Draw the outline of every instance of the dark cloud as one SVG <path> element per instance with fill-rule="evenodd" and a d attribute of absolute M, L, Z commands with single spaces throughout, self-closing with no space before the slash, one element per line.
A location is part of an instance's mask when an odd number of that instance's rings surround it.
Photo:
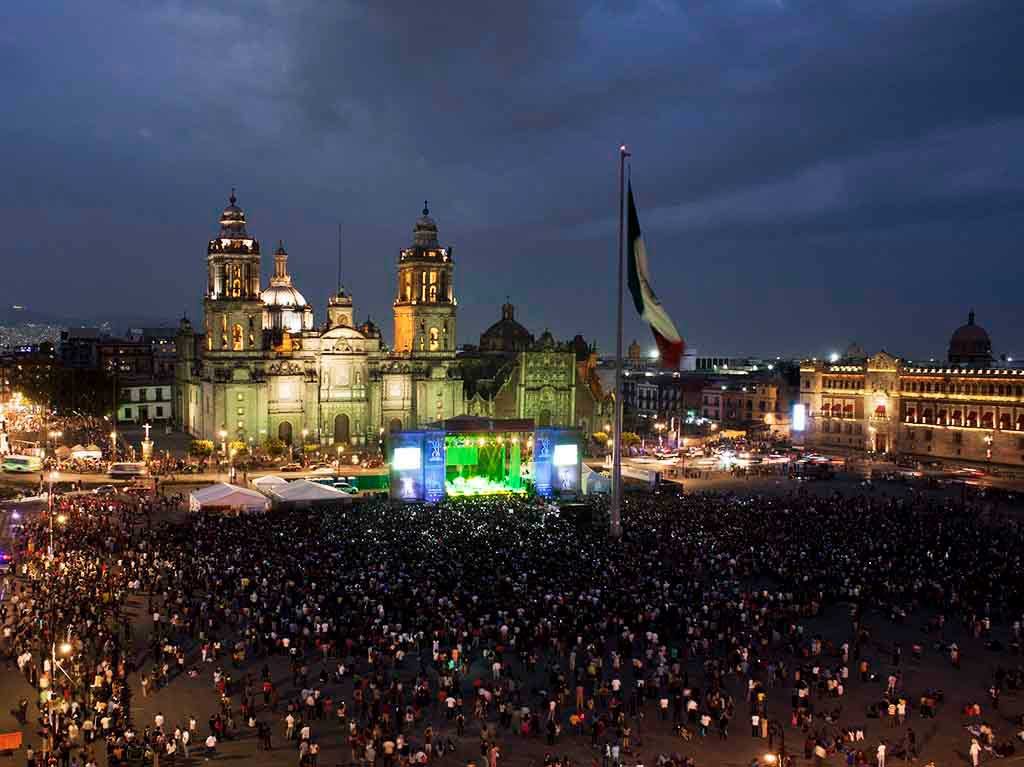
<path fill-rule="evenodd" d="M 255 0 L 251 2 L 101 2 L 82 6 L 18 0 L 0 31 L 7 112 L 0 134 L 6 157 L 0 211 L 8 276 L 0 300 L 81 312 L 109 306 L 172 317 L 199 304 L 205 244 L 230 185 L 237 185 L 257 236 L 288 241 L 297 282 L 320 310 L 334 280 L 335 224 L 345 221 L 345 271 L 360 311 L 388 320 L 394 261 L 424 197 L 429 197 L 444 240 L 456 246 L 461 341 L 472 341 L 509 293 L 527 324 L 566 336 L 582 331 L 611 348 L 616 212 L 615 150 L 624 139 L 634 148 L 633 175 L 661 296 L 690 342 L 707 352 L 818 353 L 854 338 L 904 354 L 940 352 L 950 331 L 972 305 L 992 332 L 997 350 L 1013 352 L 1023 329 L 1012 288 L 1022 277 L 1018 244 L 1024 231 L 1024 154 L 1017 139 L 1023 126 L 1024 51 L 1014 41 L 1021 14 L 1015 2 L 900 0 L 820 3 L 813 0 L 458 2 Z M 627 333 L 643 337 L 641 324 L 631 319 Z"/>

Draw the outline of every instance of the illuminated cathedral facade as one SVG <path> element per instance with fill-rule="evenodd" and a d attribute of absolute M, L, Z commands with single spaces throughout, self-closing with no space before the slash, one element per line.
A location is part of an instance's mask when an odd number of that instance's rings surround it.
<path fill-rule="evenodd" d="M 380 331 L 369 319 L 357 325 L 352 298 L 342 287 L 328 300 L 326 321 L 317 326 L 312 308 L 292 281 L 285 246 L 281 242 L 273 255 L 273 275 L 264 289 L 261 279 L 261 244 L 248 231 L 246 217 L 233 192 L 220 218 L 218 235 L 209 241 L 202 327 L 196 328 L 184 318 L 178 331 L 174 410 L 175 423 L 196 438 L 261 444 L 270 437 L 291 445 L 307 443 L 377 449 L 385 432 L 418 428 L 463 414 L 532 417 L 539 423 L 588 429 L 604 416 L 604 404 L 572 344 L 556 344 L 547 333 L 538 344 L 457 354 L 456 341 L 457 304 L 452 248 L 439 245 L 437 225 L 425 205 L 414 227 L 412 243 L 399 251 L 393 315 L 393 348 L 384 345 Z M 579 392 L 586 401 L 576 407 Z"/>

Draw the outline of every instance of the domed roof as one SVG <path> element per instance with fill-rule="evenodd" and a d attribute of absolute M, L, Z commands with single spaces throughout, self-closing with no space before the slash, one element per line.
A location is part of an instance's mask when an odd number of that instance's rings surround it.
<path fill-rule="evenodd" d="M 380 337 L 380 330 L 372 320 L 368 317 L 366 321 L 361 325 L 359 326 L 359 330 L 366 338 L 375 338 Z"/>
<path fill-rule="evenodd" d="M 417 220 L 414 229 L 414 246 L 429 248 L 434 248 L 438 247 L 438 234 L 436 222 L 430 217 L 428 204 L 425 199 L 421 215 Z"/>
<path fill-rule="evenodd" d="M 502 318 L 490 326 L 480 337 L 480 350 L 485 351 L 497 351 L 510 352 L 527 350 L 534 340 L 533 335 L 514 318 L 514 306 L 506 302 L 502 307 Z"/>
<path fill-rule="evenodd" d="M 961 326 L 955 330 L 950 339 L 948 354 L 949 361 L 955 363 L 991 363 L 992 353 L 991 341 L 987 331 L 975 323 L 975 314 L 972 310 L 969 314 L 967 324 Z"/>
<path fill-rule="evenodd" d="M 238 206 L 234 188 L 233 187 L 229 200 L 229 204 L 222 213 L 220 218 L 221 236 L 235 238 L 246 237 L 246 220 L 244 211 Z"/>
<path fill-rule="evenodd" d="M 261 293 L 261 299 L 265 306 L 272 307 L 304 307 L 308 305 L 306 300 L 296 288 L 290 285 L 277 284 L 269 287 Z"/>

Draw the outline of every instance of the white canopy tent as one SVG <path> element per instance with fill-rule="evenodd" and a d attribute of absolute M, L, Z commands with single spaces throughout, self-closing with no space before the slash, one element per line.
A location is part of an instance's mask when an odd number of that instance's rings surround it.
<path fill-rule="evenodd" d="M 611 479 L 608 475 L 593 471 L 588 465 L 582 464 L 582 480 L 581 485 L 584 495 L 610 493 L 611 489 Z"/>
<path fill-rule="evenodd" d="M 256 489 L 266 494 L 270 494 L 275 489 L 288 484 L 287 480 L 277 475 L 266 475 L 252 479 L 251 483 Z"/>
<path fill-rule="evenodd" d="M 268 499 L 258 492 L 234 485 L 223 483 L 219 483 L 194 491 L 190 494 L 189 507 L 191 511 L 227 511 L 236 513 L 266 511 L 270 505 Z"/>
<path fill-rule="evenodd" d="M 330 486 L 303 479 L 274 487 L 271 492 L 277 503 L 306 506 L 318 503 L 352 503 L 352 495 Z"/>
<path fill-rule="evenodd" d="M 84 460 L 90 460 L 88 459 L 98 460 L 102 458 L 102 450 L 97 446 L 92 444 L 85 446 L 78 444 L 71 448 L 70 455 L 71 459 Z"/>

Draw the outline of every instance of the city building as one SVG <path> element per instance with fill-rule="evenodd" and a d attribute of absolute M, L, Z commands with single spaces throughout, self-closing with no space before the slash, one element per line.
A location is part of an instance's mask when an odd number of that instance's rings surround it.
<path fill-rule="evenodd" d="M 723 427 L 751 430 L 766 430 L 779 435 L 788 435 L 792 408 L 798 395 L 796 376 L 787 377 L 782 369 L 750 376 L 742 381 L 721 377 L 705 386 L 701 392 L 701 415 Z"/>
<path fill-rule="evenodd" d="M 993 364 L 992 347 L 987 331 L 977 325 L 972 311 L 966 324 L 952 333 L 946 364 L 920 364 L 898 358 L 883 351 L 860 360 L 844 356 L 834 362 L 811 360 L 801 364 L 800 402 L 808 419 L 803 441 L 808 447 L 880 454 L 892 453 L 920 458 L 1024 466 L 1024 369 Z"/>
<path fill-rule="evenodd" d="M 233 192 L 220 218 L 219 232 L 207 245 L 207 279 L 202 327 L 197 329 L 183 318 L 177 337 L 177 356 L 173 409 L 175 422 L 195 437 L 222 441 L 226 438 L 254 442 L 276 437 L 286 444 L 311 443 L 377 449 L 386 432 L 414 429 L 461 415 L 526 418 L 554 426 L 587 426 L 603 416 L 600 396 L 589 388 L 596 380 L 591 368 L 584 387 L 590 400 L 580 397 L 579 368 L 573 344 L 560 344 L 547 332 L 537 339 L 515 320 L 514 307 L 506 302 L 500 320 L 482 334 L 479 347 L 459 353 L 456 348 L 457 297 L 455 292 L 453 248 L 440 245 L 437 225 L 425 205 L 413 228 L 412 244 L 398 252 L 393 319 L 393 348 L 385 346 L 380 330 L 369 320 L 356 323 L 353 299 L 342 286 L 328 302 L 326 323 L 317 326 L 312 308 L 293 282 L 283 242 L 274 253 L 274 271 L 267 289 L 260 289 L 260 242 L 249 233 L 246 217 Z"/>
<path fill-rule="evenodd" d="M 132 422 L 140 424 L 171 421 L 172 415 L 172 386 L 170 381 L 163 385 L 139 383 L 121 387 L 118 399 L 118 410 L 117 419 L 119 423 Z"/>

